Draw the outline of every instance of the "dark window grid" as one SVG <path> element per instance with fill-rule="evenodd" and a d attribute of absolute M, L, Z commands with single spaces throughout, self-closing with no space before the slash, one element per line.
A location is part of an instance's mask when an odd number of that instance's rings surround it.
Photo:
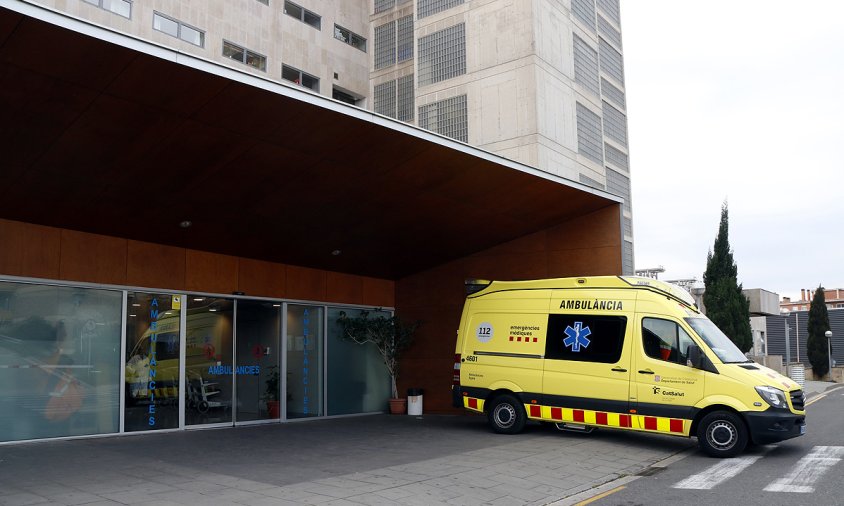
<path fill-rule="evenodd" d="M 625 240 L 623 243 L 622 255 L 623 271 L 623 275 L 634 275 L 633 243 Z"/>
<path fill-rule="evenodd" d="M 592 187 L 596 188 L 604 190 L 606 186 L 597 181 L 583 174 L 580 174 L 579 177 L 580 182 Z"/>
<path fill-rule="evenodd" d="M 413 32 L 414 30 L 413 15 L 409 15 L 401 18 L 398 20 L 397 29 L 397 61 L 400 62 L 406 61 L 413 58 Z"/>
<path fill-rule="evenodd" d="M 606 169 L 607 185 L 607 191 L 613 194 L 620 196 L 624 199 L 623 210 L 629 213 L 630 211 L 630 178 L 624 175 L 607 167 Z"/>
<path fill-rule="evenodd" d="M 623 62 L 622 55 L 608 43 L 604 39 L 599 37 L 599 54 L 600 70 L 606 73 L 613 78 L 619 83 L 623 85 L 624 81 Z"/>
<path fill-rule="evenodd" d="M 419 0 L 417 4 L 417 12 L 419 18 L 423 18 L 446 10 L 455 7 L 464 3 L 464 0 Z"/>
<path fill-rule="evenodd" d="M 380 69 L 396 64 L 396 22 L 392 21 L 381 26 L 375 27 L 374 34 L 374 42 L 375 46 L 374 53 L 374 65 L 375 69 Z"/>
<path fill-rule="evenodd" d="M 604 135 L 626 147 L 627 145 L 627 127 L 626 116 L 604 100 L 602 104 Z"/>
<path fill-rule="evenodd" d="M 600 95 L 599 87 L 598 52 L 576 35 L 574 35 L 573 44 L 574 61 L 575 81 L 582 85 L 592 92 L 596 95 Z"/>
<path fill-rule="evenodd" d="M 620 24 L 620 9 L 618 0 L 597 0 L 597 5 L 600 10 L 607 15 L 607 17 L 613 21 L 617 24 Z"/>
<path fill-rule="evenodd" d="M 419 121 L 420 127 L 436 132 L 444 136 L 465 142 L 467 142 L 468 136 L 467 100 L 466 95 L 461 95 L 430 104 L 419 108 Z"/>
<path fill-rule="evenodd" d="M 603 164 L 603 158 L 601 132 L 601 124 L 599 116 L 578 102 L 576 108 L 577 137 L 578 141 L 578 152 L 587 158 L 599 164 Z"/>
<path fill-rule="evenodd" d="M 223 45 L 223 55 L 229 58 L 261 71 L 266 71 L 266 57 L 260 54 L 240 46 L 224 40 Z"/>
<path fill-rule="evenodd" d="M 374 13 L 379 13 L 387 11 L 395 6 L 395 0 L 374 0 Z"/>
<path fill-rule="evenodd" d="M 623 91 L 615 86 L 604 78 L 601 78 L 601 91 L 604 97 L 610 99 L 623 109 L 626 108 L 626 104 L 625 95 Z"/>
<path fill-rule="evenodd" d="M 375 112 L 389 117 L 396 118 L 396 90 L 397 80 L 392 80 L 374 86 L 373 92 L 374 100 L 374 108 Z"/>
<path fill-rule="evenodd" d="M 397 119 L 408 122 L 414 120 L 414 76 L 412 74 L 398 79 L 397 86 Z"/>
<path fill-rule="evenodd" d="M 628 155 L 623 152 L 615 147 L 605 143 L 604 147 L 607 161 L 610 162 L 619 167 L 627 170 L 629 167 Z"/>
<path fill-rule="evenodd" d="M 594 32 L 596 28 L 595 19 L 595 7 L 594 0 L 572 0 L 572 12 L 576 18 L 588 27 Z"/>
<path fill-rule="evenodd" d="M 461 23 L 434 33 L 420 39 L 419 46 L 419 86 L 433 84 L 466 73 L 465 24 Z"/>
<path fill-rule="evenodd" d="M 284 3 L 284 13 L 291 17 L 311 26 L 319 30 L 321 29 L 321 16 L 292 2 L 286 0 Z"/>
<path fill-rule="evenodd" d="M 612 26 L 604 17 L 599 15 L 598 18 L 598 25 L 599 33 L 611 42 L 620 49 L 622 48 L 621 33 Z"/>

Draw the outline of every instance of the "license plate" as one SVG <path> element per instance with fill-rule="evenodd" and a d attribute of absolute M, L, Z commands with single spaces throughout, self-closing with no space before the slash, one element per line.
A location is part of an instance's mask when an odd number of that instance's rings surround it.
<path fill-rule="evenodd" d="M 801 427 L 800 425 L 800 434 L 803 435 L 806 433 L 806 425 L 802 425 Z"/>

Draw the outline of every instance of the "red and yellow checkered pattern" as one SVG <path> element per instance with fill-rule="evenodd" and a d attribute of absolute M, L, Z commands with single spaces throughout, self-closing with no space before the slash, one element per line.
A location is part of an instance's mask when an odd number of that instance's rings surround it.
<path fill-rule="evenodd" d="M 617 413 L 528 404 L 524 407 L 529 418 L 544 421 L 572 423 L 588 425 L 599 427 L 603 426 L 607 427 L 650 431 L 678 435 L 688 435 L 692 421 L 680 419 L 632 414 Z M 483 413 L 485 400 L 464 396 L 464 408 Z"/>

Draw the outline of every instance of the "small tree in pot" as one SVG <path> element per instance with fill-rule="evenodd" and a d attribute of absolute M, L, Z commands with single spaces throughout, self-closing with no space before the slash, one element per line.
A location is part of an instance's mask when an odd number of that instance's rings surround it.
<path fill-rule="evenodd" d="M 395 405 L 403 401 L 406 409 L 406 398 L 398 398 L 397 381 L 399 369 L 399 359 L 403 352 L 412 344 L 415 332 L 421 324 L 420 320 L 410 323 L 403 322 L 396 316 L 386 316 L 382 315 L 371 317 L 369 311 L 361 311 L 360 316 L 350 318 L 345 312 L 341 312 L 338 321 L 343 326 L 343 337 L 361 345 L 372 343 L 380 353 L 391 379 L 391 412 Z"/>

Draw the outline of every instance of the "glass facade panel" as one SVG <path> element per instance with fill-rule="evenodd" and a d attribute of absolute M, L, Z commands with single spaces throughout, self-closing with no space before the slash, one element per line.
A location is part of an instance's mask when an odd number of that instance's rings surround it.
<path fill-rule="evenodd" d="M 0 434 L 0 442 L 66 436 L 114 433 L 119 431 L 120 346 L 122 294 L 115 291 L 0 282 Z"/>
<path fill-rule="evenodd" d="M 385 411 L 391 393 L 390 378 L 380 354 L 375 346 L 370 343 L 362 346 L 342 337 L 342 326 L 337 322 L 342 311 L 352 318 L 360 316 L 362 310 L 333 308 L 328 308 L 327 331 L 328 351 L 327 383 L 328 415 L 335 415 Z M 387 312 L 370 311 L 371 316 L 392 316 Z"/>
<path fill-rule="evenodd" d="M 286 343 L 287 361 L 286 382 L 287 418 L 297 418 L 321 416 L 324 414 L 323 405 L 323 344 L 324 340 L 323 317 L 323 306 L 303 306 L 290 304 L 287 310 L 287 328 Z"/>
<path fill-rule="evenodd" d="M 125 383 L 125 431 L 132 431 L 179 428 L 179 414 L 178 410 L 180 367 L 180 345 L 181 297 L 172 295 L 136 292 L 129 292 L 127 298 Z"/>
<path fill-rule="evenodd" d="M 281 304 L 263 301 L 237 301 L 236 352 L 237 365 L 254 365 L 258 367 L 257 374 L 236 374 L 237 397 L 236 420 L 239 422 L 280 418 L 280 370 Z"/>
<path fill-rule="evenodd" d="M 185 396 L 186 406 L 185 421 L 186 425 L 194 425 L 232 422 L 232 412 L 233 376 L 248 375 L 257 375 L 257 370 L 248 363 L 234 365 L 233 360 L 233 304 L 232 300 L 200 296 L 191 296 L 188 300 L 188 311 L 186 325 L 185 356 Z"/>

